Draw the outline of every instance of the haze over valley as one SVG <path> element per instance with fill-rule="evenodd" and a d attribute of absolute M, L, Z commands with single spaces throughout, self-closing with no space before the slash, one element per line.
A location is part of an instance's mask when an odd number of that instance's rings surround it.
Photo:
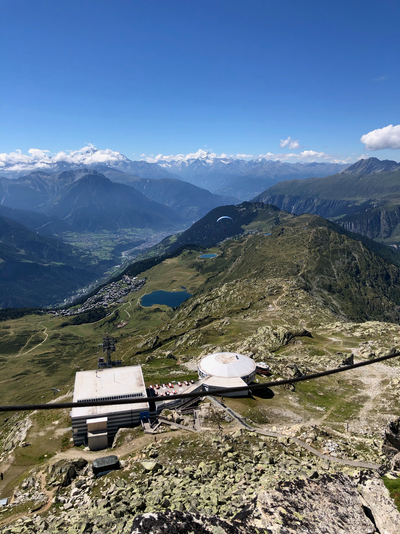
<path fill-rule="evenodd" d="M 4 177 L 0 178 L 0 216 L 15 222 L 40 236 L 53 238 L 75 247 L 75 256 L 80 254 L 83 271 L 74 270 L 71 282 L 66 285 L 49 283 L 47 292 L 43 293 L 40 287 L 41 276 L 48 271 L 52 264 L 48 258 L 34 258 L 38 265 L 35 276 L 28 275 L 18 297 L 14 288 L 11 292 L 4 287 L 1 303 L 2 307 L 55 305 L 61 302 L 106 276 L 114 273 L 115 269 L 168 235 L 182 231 L 217 206 L 237 204 L 241 201 L 233 196 L 225 196 L 213 193 L 204 188 L 184 180 L 182 176 L 171 172 L 172 162 L 168 162 L 168 171 L 157 163 L 135 162 L 117 153 L 117 161 L 106 152 L 88 147 L 81 150 L 75 161 L 49 158 L 27 161 L 20 165 L 15 162 L 2 167 Z M 253 160 L 225 159 L 200 151 L 192 157 L 185 159 L 185 166 L 179 159 L 179 171 L 185 170 L 185 177 L 204 186 L 208 183 L 216 189 L 225 184 L 228 190 L 238 191 L 234 184 L 240 183 L 240 197 L 252 197 L 255 183 L 260 187 L 293 176 L 305 178 L 310 174 L 325 173 L 345 167 L 341 165 L 321 163 L 301 164 L 282 163 L 265 159 Z M 32 258 L 23 257 L 24 244 L 16 241 L 14 259 L 32 263 Z M 9 270 L 17 273 L 19 263 L 10 264 Z M 36 301 L 30 296 L 36 293 L 41 297 Z M 92 162 L 101 159 L 101 165 Z M 55 277 L 59 278 L 57 267 Z"/>

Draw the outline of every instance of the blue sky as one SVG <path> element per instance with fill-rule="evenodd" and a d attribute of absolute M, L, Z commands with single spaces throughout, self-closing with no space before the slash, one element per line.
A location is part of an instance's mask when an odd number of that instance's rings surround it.
<path fill-rule="evenodd" d="M 369 1 L 255 0 L 67 0 L 1 0 L 0 8 L 0 153 L 37 148 L 52 151 L 75 150 L 92 142 L 97 148 L 117 150 L 132 159 L 139 159 L 142 154 L 173 154 L 194 152 L 201 148 L 219 153 L 256 155 L 316 152 L 338 159 L 356 158 L 364 155 L 400 160 L 400 128 L 377 133 L 368 148 L 393 146 L 398 149 L 366 150 L 359 138 L 373 130 L 399 125 L 400 49 L 400 5 L 397 0 Z M 292 141 L 281 147 L 279 142 L 290 137 Z"/>

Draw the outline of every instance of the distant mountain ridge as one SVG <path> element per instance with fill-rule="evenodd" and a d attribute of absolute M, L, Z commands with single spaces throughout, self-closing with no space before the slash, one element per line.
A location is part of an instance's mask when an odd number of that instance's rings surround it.
<path fill-rule="evenodd" d="M 372 157 L 373 158 L 362 159 L 352 165 L 341 171 L 341 173 L 346 174 L 360 174 L 367 175 L 376 173 L 400 171 L 400 163 L 392 160 L 379 160 L 378 158 Z"/>
<path fill-rule="evenodd" d="M 109 150 L 99 150 L 92 146 L 87 146 L 80 150 L 69 153 L 60 153 L 53 157 L 43 153 L 35 158 L 23 158 L 18 164 L 14 163 L 2 162 L 1 174 L 9 178 L 21 177 L 32 171 L 40 171 L 52 174 L 85 168 L 104 173 L 106 169 L 116 173 L 121 172 L 145 179 L 175 178 L 183 180 L 220 195 L 237 197 L 241 200 L 248 200 L 279 181 L 295 178 L 301 179 L 316 176 L 327 176 L 341 171 L 349 165 L 329 162 L 289 163 L 260 157 L 252 159 L 245 159 L 216 154 L 200 150 L 194 154 L 152 158 L 152 161 L 132 161 L 121 153 Z M 246 188 L 247 180 L 251 180 L 250 189 Z"/>
<path fill-rule="evenodd" d="M 277 184 L 257 196 L 254 200 L 273 204 L 280 208 L 296 214 L 311 213 L 335 220 L 345 228 L 349 230 L 395 247 L 400 249 L 400 164 L 389 160 L 381 161 L 376 158 L 370 158 L 365 160 L 361 160 L 347 169 L 332 176 L 321 178 L 311 178 L 304 180 L 293 180 Z"/>
<path fill-rule="evenodd" d="M 5 178 L 0 178 L 0 196 L 3 209 L 10 208 L 51 215 L 54 223 L 49 227 L 56 227 L 62 232 L 60 225 L 54 226 L 56 217 L 63 219 L 65 224 L 78 231 L 95 231 L 102 229 L 114 231 L 122 227 L 143 227 L 147 225 L 152 228 L 173 227 L 184 222 L 191 224 L 216 206 L 240 202 L 235 198 L 216 195 L 183 181 L 172 178 L 161 178 L 157 180 L 144 179 L 134 175 L 100 166 L 104 174 L 94 169 L 84 168 L 49 174 L 39 170 L 13 180 Z M 26 226 L 33 230 L 32 215 L 25 213 Z M 103 215 L 95 214 L 93 203 L 102 204 Z M 9 212 L 10 217 L 24 225 L 23 212 L 17 219 L 15 213 Z M 78 209 L 86 211 L 78 217 L 72 216 Z M 49 221 L 44 221 L 40 227 Z"/>
<path fill-rule="evenodd" d="M 67 186 L 39 210 L 49 215 L 57 215 L 63 220 L 79 231 L 86 231 L 97 232 L 102 230 L 117 231 L 121 228 L 174 228 L 183 221 L 176 212 L 170 208 L 149 199 L 132 187 L 115 183 L 96 171 L 92 171 Z"/>
<path fill-rule="evenodd" d="M 77 169 L 54 174 L 37 171 L 26 176 L 11 180 L 4 178 L 0 180 L 0 194 L 3 206 L 11 208 L 34 211 L 50 216 L 60 218 L 69 226 L 69 230 L 82 231 L 117 230 L 123 227 L 136 227 L 140 228 L 149 227 L 173 227 L 183 222 L 178 214 L 168 207 L 150 200 L 134 188 L 113 182 L 95 170 L 85 169 Z"/>
<path fill-rule="evenodd" d="M 56 216 L 50 216 L 32 211 L 28 210 L 21 210 L 0 205 L 0 215 L 16 222 L 25 227 L 29 230 L 41 236 L 50 237 L 71 230 L 69 225 Z"/>
<path fill-rule="evenodd" d="M 47 155 L 43 155 L 38 158 L 25 158 L 18 163 L 12 162 L 2 163 L 1 170 L 1 176 L 14 179 L 36 171 L 40 171 L 50 174 L 61 173 L 67 171 L 85 168 L 90 169 L 96 169 L 98 166 L 138 175 L 144 178 L 159 178 L 171 176 L 166 170 L 156 164 L 149 163 L 143 160 L 137 161 L 133 161 L 120 153 L 107 150 L 100 150 L 90 145 L 78 151 L 74 151 L 70 154 L 64 153 L 60 153 L 53 157 Z"/>
<path fill-rule="evenodd" d="M 246 192 L 244 185 L 248 180 L 258 180 L 258 188 L 267 187 L 283 180 L 295 178 L 303 179 L 313 176 L 326 176 L 343 170 L 348 165 L 333 163 L 319 163 L 315 162 L 309 163 L 290 163 L 260 158 L 248 160 L 226 157 L 219 157 L 200 150 L 190 159 L 178 157 L 169 161 L 158 161 L 159 166 L 180 176 L 187 181 L 219 194 L 236 196 L 243 200 L 249 200 L 253 191 Z"/>
<path fill-rule="evenodd" d="M 171 178 L 162 178 L 158 180 L 144 179 L 136 178 L 138 179 L 123 182 L 129 184 L 148 198 L 173 209 L 185 219 L 192 222 L 196 221 L 217 206 L 241 203 L 237 198 L 218 195 L 214 194 L 207 190 L 196 186 L 187 182 Z M 116 176 L 115 181 L 123 180 L 125 178 Z"/>

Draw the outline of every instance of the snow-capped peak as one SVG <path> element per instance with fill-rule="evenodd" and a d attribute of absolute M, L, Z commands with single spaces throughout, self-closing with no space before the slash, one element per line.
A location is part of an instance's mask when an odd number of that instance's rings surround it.
<path fill-rule="evenodd" d="M 23 154 L 19 149 L 13 152 L 0 154 L 0 172 L 3 174 L 11 174 L 13 175 L 27 173 L 38 170 L 43 170 L 49 172 L 53 172 L 59 168 L 61 164 L 67 164 L 71 168 L 75 168 L 81 166 L 87 166 L 104 164 L 114 167 L 130 163 L 130 160 L 120 153 L 109 149 L 97 149 L 93 144 L 89 144 L 78 150 L 61 151 L 53 155 L 48 150 L 34 149 L 29 149 L 27 154 Z"/>
<path fill-rule="evenodd" d="M 156 174 L 158 178 L 168 176 L 171 172 L 184 177 L 187 171 L 191 170 L 206 171 L 216 169 L 220 171 L 224 168 L 233 170 L 251 165 L 295 163 L 299 165 L 302 161 L 306 163 L 317 162 L 351 163 L 348 161 L 341 161 L 327 154 L 310 150 L 303 151 L 299 154 L 290 153 L 284 154 L 277 154 L 269 153 L 256 156 L 245 154 L 228 155 L 224 153 L 218 154 L 200 148 L 197 152 L 187 154 L 147 156 L 143 153 L 141 161 L 132 161 L 119 152 L 108 149 L 98 149 L 90 143 L 78 150 L 61 151 L 53 155 L 47 150 L 32 148 L 24 155 L 19 149 L 13 152 L 0 154 L 0 174 L 12 177 L 21 176 L 30 172 L 38 170 L 52 173 L 87 166 L 93 167 L 99 165 L 103 165 L 124 172 L 128 172 L 146 177 Z"/>
<path fill-rule="evenodd" d="M 222 159 L 233 158 L 233 156 L 228 156 L 227 154 L 223 154 L 219 155 L 213 152 L 206 151 L 200 148 L 197 152 L 188 154 L 166 155 L 159 154 L 156 156 L 144 156 L 144 160 L 150 163 L 158 163 L 162 165 L 164 163 L 175 163 L 192 162 L 196 160 L 200 160 L 203 162 L 211 164 L 217 159 Z"/>

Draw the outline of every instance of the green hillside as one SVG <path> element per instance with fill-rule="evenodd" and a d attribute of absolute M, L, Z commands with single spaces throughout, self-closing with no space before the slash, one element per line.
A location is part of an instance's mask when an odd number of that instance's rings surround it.
<path fill-rule="evenodd" d="M 17 223 L 0 215 L 0 307 L 40 307 L 56 303 L 65 298 L 72 292 L 94 280 L 100 271 L 92 264 L 90 254 L 83 254 L 73 247 L 57 240 L 39 236 Z"/>
<path fill-rule="evenodd" d="M 261 326 L 265 317 L 270 325 L 289 324 L 300 330 L 302 324 L 312 328 L 326 321 L 349 320 L 355 321 L 374 320 L 394 322 L 400 320 L 400 268 L 371 251 L 360 241 L 355 241 L 344 232 L 338 233 L 334 225 L 316 216 L 303 215 L 288 219 L 271 229 L 270 235 L 249 234 L 234 240 L 226 240 L 221 246 L 210 249 L 219 255 L 211 260 L 199 260 L 200 250 L 189 248 L 178 254 L 154 262 L 150 268 L 134 275 L 148 278 L 145 285 L 139 292 L 130 294 L 126 301 L 108 310 L 108 317 L 91 324 L 74 325 L 70 318 L 32 315 L 0 323 L 2 353 L 3 357 L 1 371 L 6 381 L 2 391 L 3 402 L 39 401 L 41 392 L 56 384 L 70 388 L 77 368 L 89 369 L 96 366 L 97 345 L 105 332 L 116 334 L 118 342 L 118 352 L 125 364 L 142 363 L 148 380 L 159 380 L 172 369 L 180 370 L 179 376 L 190 375 L 174 361 L 162 359 L 162 351 L 172 350 L 179 360 L 192 357 L 223 343 L 224 347 L 238 346 Z M 162 305 L 147 309 L 140 306 L 140 296 L 157 289 L 180 291 L 183 285 L 194 296 L 174 311 Z M 147 355 L 157 349 L 160 360 L 150 365 L 146 364 Z M 280 305 L 279 318 L 268 310 L 278 298 Z M 26 388 L 15 389 L 12 384 L 18 375 Z M 18 354 L 17 366 L 9 367 L 9 359 Z M 256 318 L 253 325 L 244 317 L 249 314 Z M 229 317 L 229 325 L 223 327 L 220 322 Z M 116 327 L 123 322 L 128 322 L 121 330 Z"/>
<path fill-rule="evenodd" d="M 303 180 L 290 180 L 278 183 L 267 190 L 269 194 L 285 194 L 295 196 L 299 195 L 318 198 L 348 200 L 358 200 L 362 201 L 371 198 L 388 198 L 392 195 L 396 194 L 400 194 L 400 171 L 394 172 L 382 172 L 365 175 L 359 173 L 355 174 L 341 173 L 322 178 L 311 178 Z M 256 200 L 262 200 L 262 196 L 267 192 L 263 192 Z"/>
<path fill-rule="evenodd" d="M 230 205 L 218 207 L 212 210 L 188 229 L 180 234 L 171 236 L 166 238 L 160 243 L 148 251 L 145 255 L 156 256 L 171 252 L 187 244 L 194 244 L 205 247 L 209 247 L 232 237 L 240 236 L 249 231 L 262 232 L 269 232 L 274 226 L 287 219 L 294 216 L 280 210 L 272 205 L 266 205 L 261 202 L 243 202 L 242 204 L 236 205 Z M 226 217 L 220 220 L 218 220 L 222 217 Z"/>

